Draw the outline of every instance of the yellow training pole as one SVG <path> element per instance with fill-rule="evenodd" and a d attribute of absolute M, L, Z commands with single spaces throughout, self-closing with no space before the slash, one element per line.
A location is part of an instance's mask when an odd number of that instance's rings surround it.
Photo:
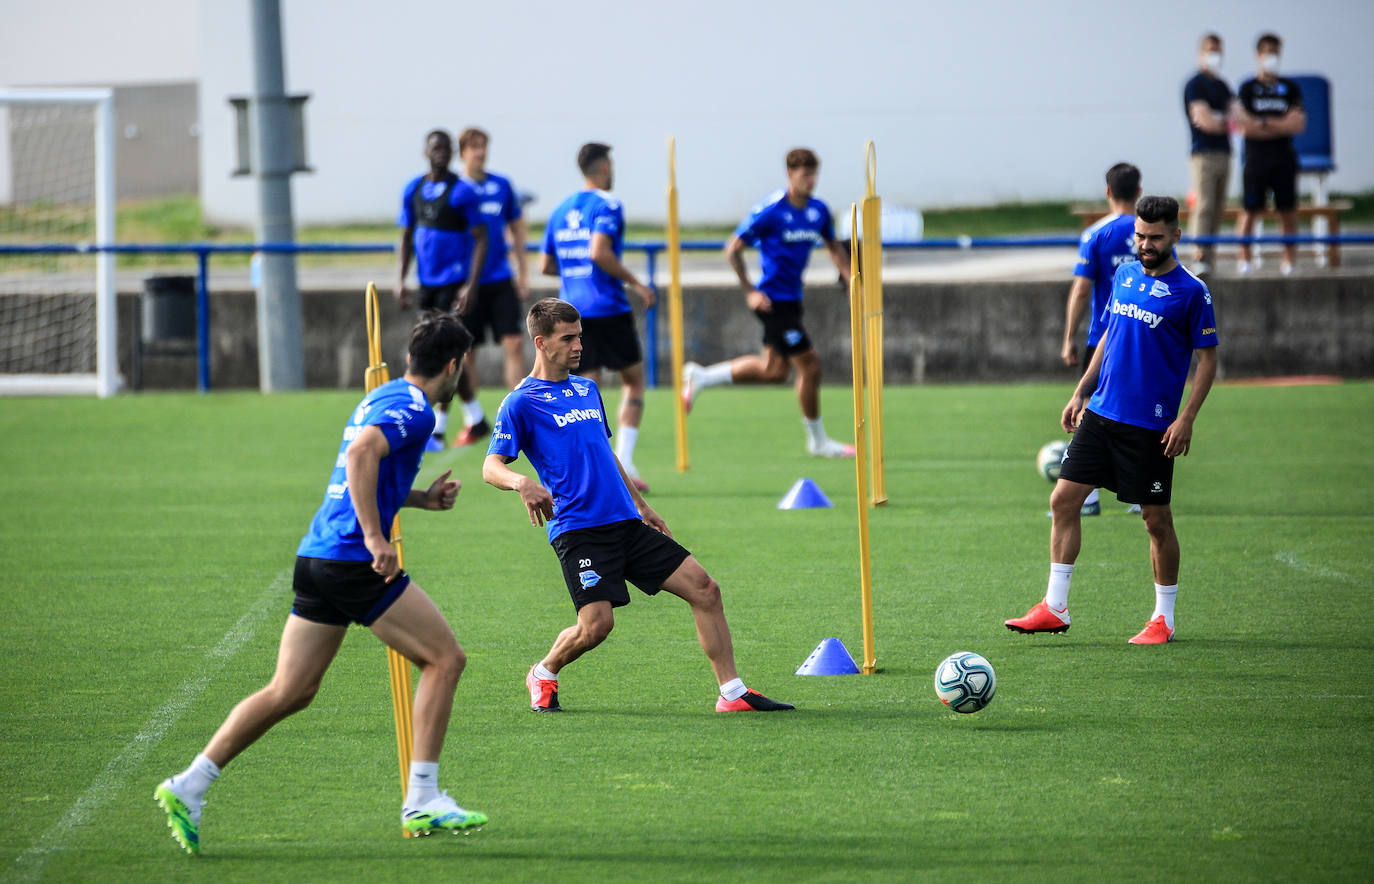
<path fill-rule="evenodd" d="M 676 463 L 678 472 L 687 472 L 689 464 L 686 405 L 683 400 L 682 378 L 684 363 L 684 325 L 681 278 L 681 250 L 675 153 L 675 138 L 670 137 L 668 147 L 668 177 L 667 196 L 668 210 L 666 238 L 670 277 L 668 300 L 670 325 L 671 359 L 676 421 Z"/>
<path fill-rule="evenodd" d="M 871 446 L 870 475 L 870 503 L 875 506 L 886 504 L 882 409 L 884 351 L 882 270 L 881 201 L 876 192 L 876 151 L 873 141 L 868 141 L 865 150 L 867 193 L 862 202 L 863 231 L 861 255 L 865 311 L 865 359 Z"/>
<path fill-rule="evenodd" d="M 409 773 L 413 743 L 413 702 L 410 662 L 394 649 L 388 648 L 388 660 L 403 800 L 408 787 Z M 390 380 L 388 368 L 382 357 L 378 296 L 375 284 L 369 282 L 366 292 L 365 305 L 369 363 L 365 373 L 365 392 L 369 392 Z M 400 566 L 404 568 L 400 514 L 393 521 L 391 540 L 396 549 Z M 411 836 L 403 829 L 403 835 Z"/>
<path fill-rule="evenodd" d="M 858 516 L 863 642 L 863 663 L 861 669 L 864 674 L 876 673 L 873 627 L 871 573 L 868 517 L 867 422 L 865 418 L 864 370 L 864 291 L 858 251 L 858 237 L 854 235 L 851 239 L 851 266 L 850 289 L 852 374 L 854 421 L 854 439 L 856 471 L 856 499 Z M 851 203 L 851 231 L 858 231 L 857 206 Z"/>

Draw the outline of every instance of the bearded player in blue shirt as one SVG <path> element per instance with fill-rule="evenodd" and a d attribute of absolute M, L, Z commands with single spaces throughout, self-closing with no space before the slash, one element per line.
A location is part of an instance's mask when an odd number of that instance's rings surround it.
<path fill-rule="evenodd" d="M 1115 272 L 1122 264 L 1136 261 L 1134 238 L 1134 204 L 1141 197 L 1140 171 L 1129 163 L 1117 163 L 1106 172 L 1106 192 L 1110 213 L 1089 227 L 1082 235 L 1072 284 L 1067 298 L 1065 329 L 1060 355 L 1066 366 L 1080 365 L 1077 343 L 1078 328 L 1085 311 L 1089 314 L 1088 330 L 1081 364 L 1087 369 L 1106 326 L 1107 316 L 1105 312 Z M 1101 512 L 1098 493 L 1095 488 L 1084 502 L 1082 515 L 1097 515 Z"/>
<path fill-rule="evenodd" d="M 719 586 L 690 553 L 675 541 L 661 517 L 647 504 L 611 448 L 603 400 L 594 381 L 571 373 L 581 365 L 583 328 L 579 311 L 568 302 L 550 297 L 532 305 L 526 322 L 536 350 L 534 370 L 502 402 L 483 469 L 483 478 L 498 489 L 518 492 L 532 525 L 546 525 L 548 537 L 558 557 L 576 612 L 576 623 L 560 632 L 548 654 L 531 668 L 526 679 L 533 711 L 560 712 L 558 675 L 563 668 L 604 641 L 614 626 L 613 609 L 630 603 L 626 580 L 650 596 L 664 589 L 689 603 L 699 638 L 719 684 L 716 711 L 781 711 L 795 708 L 748 689 L 738 675 Z M 524 451 L 539 479 L 519 474 L 507 466 Z"/>
<path fill-rule="evenodd" d="M 785 383 L 791 367 L 796 370 L 795 386 L 805 429 L 808 454 L 822 457 L 854 457 L 854 447 L 828 438 L 821 419 L 819 400 L 821 362 L 802 323 L 803 276 L 813 247 L 823 244 L 846 289 L 850 270 L 848 251 L 835 240 L 831 214 L 826 204 L 813 196 L 818 178 L 819 160 L 811 150 L 799 147 L 786 154 L 787 188 L 770 195 L 740 224 L 726 246 L 727 257 L 745 293 L 747 304 L 763 325 L 763 351 L 708 366 L 690 362 L 683 369 L 683 398 L 688 411 L 703 388 L 726 383 Z M 746 246 L 757 246 L 761 253 L 761 278 L 757 286 L 751 282 L 742 252 Z"/>
<path fill-rule="evenodd" d="M 1177 201 L 1170 197 L 1146 196 L 1136 204 L 1135 243 L 1140 262 L 1122 265 L 1115 274 L 1104 337 L 1062 414 L 1061 425 L 1073 435 L 1050 501 L 1052 513 L 1050 576 L 1045 597 L 1020 618 L 1004 621 L 1007 628 L 1021 633 L 1066 632 L 1071 622 L 1067 607 L 1070 582 L 1081 544 L 1081 506 L 1091 489 L 1100 486 L 1115 491 L 1122 502 L 1139 504 L 1149 537 L 1156 598 L 1155 609 L 1143 630 L 1128 641 L 1133 644 L 1163 644 L 1173 639 L 1180 552 L 1170 507 L 1174 458 L 1189 453 L 1195 420 L 1216 376 L 1217 331 L 1209 287 L 1176 261 L 1173 252 L 1180 236 Z M 1179 409 L 1193 354 L 1199 360 L 1188 401 Z"/>
<path fill-rule="evenodd" d="M 403 506 L 449 511 L 461 486 L 445 472 L 424 491 L 412 488 L 434 421 L 432 405 L 452 399 L 471 336 L 456 317 L 436 313 L 419 321 L 411 333 L 406 375 L 370 391 L 353 412 L 343 434 L 323 501 L 297 551 L 294 579 L 295 599 L 281 638 L 276 670 L 270 683 L 238 704 L 187 769 L 158 785 L 154 797 L 166 812 L 173 837 L 190 853 L 200 852 L 199 827 L 206 792 L 225 766 L 280 721 L 310 705 L 352 622 L 361 624 L 421 669 L 413 706 L 414 726 L 410 780 L 401 815 L 403 830 L 413 835 L 470 829 L 486 823 L 486 815 L 463 809 L 437 788 L 438 762 L 465 656 L 450 627 L 430 597 L 401 568 L 390 534 L 395 514 Z"/>
<path fill-rule="evenodd" d="M 586 376 L 599 381 L 602 368 L 619 372 L 622 383 L 622 398 L 618 414 L 616 454 L 636 488 L 645 493 L 649 486 L 639 475 L 634 456 L 644 405 L 645 381 L 642 352 L 625 286 L 630 285 L 648 310 L 656 301 L 654 290 L 639 281 L 623 263 L 624 212 L 622 203 L 610 194 L 614 175 L 609 145 L 593 141 L 580 147 L 577 162 L 584 179 L 584 189 L 568 197 L 552 212 L 543 241 L 542 274 L 560 277 L 560 297 L 574 305 L 582 316 L 584 350 L 581 365 Z"/>

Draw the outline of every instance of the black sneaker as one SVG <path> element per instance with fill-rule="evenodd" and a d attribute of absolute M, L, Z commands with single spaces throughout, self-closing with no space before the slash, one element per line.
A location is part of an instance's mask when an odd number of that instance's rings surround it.
<path fill-rule="evenodd" d="M 719 712 L 752 711 L 768 712 L 794 710 L 793 705 L 775 701 L 761 694 L 748 689 L 745 694 L 734 700 L 727 700 L 719 696 L 715 708 Z"/>

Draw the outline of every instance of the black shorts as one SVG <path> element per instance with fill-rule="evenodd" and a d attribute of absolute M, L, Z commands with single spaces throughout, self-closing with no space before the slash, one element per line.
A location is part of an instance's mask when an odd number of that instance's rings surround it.
<path fill-rule="evenodd" d="M 418 295 L 417 306 L 420 313 L 432 311 L 447 312 L 451 311 L 456 300 L 457 293 L 465 281 L 460 281 L 441 286 L 430 286 L 420 285 Z"/>
<path fill-rule="evenodd" d="M 594 601 L 609 601 L 614 608 L 630 603 L 626 580 L 648 595 L 655 595 L 664 583 L 691 554 L 673 539 L 659 532 L 636 518 L 592 528 L 570 530 L 555 537 L 551 544 L 559 558 L 570 595 L 577 610 Z"/>
<path fill-rule="evenodd" d="M 803 307 L 801 301 L 781 301 L 773 300 L 769 312 L 754 311 L 763 326 L 762 342 L 765 346 L 771 348 L 783 356 L 791 356 L 811 350 L 812 344 L 802 323 Z"/>
<path fill-rule="evenodd" d="M 291 613 L 313 622 L 344 626 L 354 622 L 368 627 L 391 606 L 409 584 L 411 578 L 403 571 L 389 583 L 372 569 L 372 561 L 339 561 L 297 556 L 293 579 L 294 601 Z"/>
<path fill-rule="evenodd" d="M 524 333 L 521 307 L 512 280 L 507 279 L 478 285 L 467 313 L 459 314 L 464 325 L 473 336 L 474 346 L 486 342 L 486 329 L 490 328 L 492 342 L 496 343 L 505 337 L 513 335 L 520 336 Z"/>
<path fill-rule="evenodd" d="M 1114 491 L 1121 502 L 1146 505 L 1168 505 L 1171 499 L 1174 460 L 1163 455 L 1162 430 L 1146 428 L 1107 419 L 1086 409 L 1062 461 L 1060 477 L 1067 480 Z"/>
<path fill-rule="evenodd" d="M 1297 188 L 1298 166 L 1296 154 L 1292 152 L 1280 152 L 1273 155 L 1257 154 L 1247 155 L 1243 170 L 1243 207 L 1249 211 L 1257 211 L 1265 207 L 1268 192 L 1272 191 L 1276 210 L 1283 212 L 1294 210 L 1297 206 Z"/>
<path fill-rule="evenodd" d="M 633 311 L 620 314 L 601 317 L 583 317 L 581 321 L 583 350 L 577 373 L 583 373 L 604 368 L 619 371 L 642 362 L 643 356 L 634 320 Z"/>

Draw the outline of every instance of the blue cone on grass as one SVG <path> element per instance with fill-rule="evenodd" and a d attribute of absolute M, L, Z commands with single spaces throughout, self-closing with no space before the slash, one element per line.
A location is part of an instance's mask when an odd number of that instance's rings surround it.
<path fill-rule="evenodd" d="M 777 509 L 786 510 L 806 508 L 829 508 L 833 506 L 831 502 L 811 478 L 802 478 L 797 480 L 778 504 Z"/>
<path fill-rule="evenodd" d="M 840 639 L 832 637 L 823 640 L 796 671 L 796 675 L 842 675 L 859 674 L 861 671 Z"/>

